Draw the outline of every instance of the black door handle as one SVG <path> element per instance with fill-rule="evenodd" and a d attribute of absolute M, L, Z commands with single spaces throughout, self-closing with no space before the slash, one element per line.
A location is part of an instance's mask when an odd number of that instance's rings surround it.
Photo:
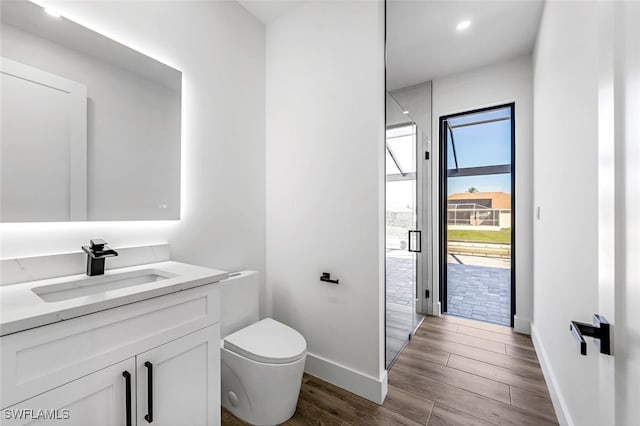
<path fill-rule="evenodd" d="M 579 344 L 581 355 L 586 356 L 587 354 L 587 345 L 584 336 L 592 337 L 596 339 L 600 349 L 600 353 L 604 354 L 611 355 L 610 338 L 610 325 L 604 317 L 598 314 L 594 314 L 593 321 L 593 325 L 575 321 L 571 321 L 570 325 L 570 329 Z"/>
<path fill-rule="evenodd" d="M 153 423 L 153 366 L 151 362 L 147 361 L 143 364 L 147 369 L 147 388 L 148 386 L 147 395 L 147 407 L 148 413 L 144 416 L 145 420 L 149 423 Z"/>
<path fill-rule="evenodd" d="M 131 374 L 127 371 L 123 371 L 122 375 L 125 379 L 125 406 L 126 422 L 126 426 L 132 426 L 131 398 Z"/>
<path fill-rule="evenodd" d="M 409 246 L 408 249 L 409 252 L 414 252 L 418 253 L 421 252 L 421 231 L 419 230 L 409 230 L 408 233 Z M 416 241 L 417 248 L 412 248 L 413 246 L 412 241 L 414 241 L 414 238 L 412 238 L 412 234 L 417 234 L 415 238 L 415 243 Z"/>

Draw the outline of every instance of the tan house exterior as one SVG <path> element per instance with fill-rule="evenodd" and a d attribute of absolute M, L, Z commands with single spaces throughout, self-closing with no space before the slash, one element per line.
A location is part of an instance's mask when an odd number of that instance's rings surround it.
<path fill-rule="evenodd" d="M 447 220 L 449 228 L 464 229 L 479 229 L 494 230 L 507 228 L 511 227 L 511 205 L 512 199 L 511 194 L 500 192 L 482 192 L 470 193 L 469 192 L 452 194 L 448 196 L 448 207 Z"/>
<path fill-rule="evenodd" d="M 500 192 L 482 192 L 470 193 L 466 192 L 464 193 L 456 193 L 448 196 L 448 200 L 451 201 L 455 200 L 456 204 L 463 202 L 476 203 L 492 209 L 511 209 L 511 194 Z M 490 201 L 488 206 L 485 201 Z"/>

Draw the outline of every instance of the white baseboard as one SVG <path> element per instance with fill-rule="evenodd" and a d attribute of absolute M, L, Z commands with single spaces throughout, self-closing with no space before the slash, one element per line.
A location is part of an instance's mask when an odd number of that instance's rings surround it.
<path fill-rule="evenodd" d="M 435 301 L 432 306 L 433 312 L 432 316 L 441 316 L 441 304 L 439 301 Z"/>
<path fill-rule="evenodd" d="M 532 341 L 537 354 L 544 377 L 548 386 L 553 405 L 557 415 L 559 424 L 563 426 L 572 426 L 575 424 L 572 419 L 567 409 L 566 403 L 559 389 L 555 375 L 548 360 L 548 356 L 544 347 L 536 332 L 535 324 L 530 324 Z"/>
<path fill-rule="evenodd" d="M 305 372 L 360 396 L 378 404 L 382 404 L 387 393 L 387 372 L 385 371 L 382 378 L 378 379 L 341 365 L 316 355 L 308 353 L 305 368 Z"/>
<path fill-rule="evenodd" d="M 528 335 L 531 335 L 531 324 L 530 320 L 526 319 L 519 318 L 516 314 L 514 317 L 514 329 L 516 332 Z"/>

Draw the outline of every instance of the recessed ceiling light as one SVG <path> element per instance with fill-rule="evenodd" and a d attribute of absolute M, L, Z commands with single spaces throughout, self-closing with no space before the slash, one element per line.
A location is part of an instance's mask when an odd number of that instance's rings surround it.
<path fill-rule="evenodd" d="M 402 114 L 408 115 L 409 113 L 410 112 L 406 110 L 402 112 L 404 113 Z"/>
<path fill-rule="evenodd" d="M 56 18 L 60 18 L 61 16 L 61 14 L 56 11 L 49 8 L 44 8 L 45 13 L 46 13 L 51 16 Z"/>
<path fill-rule="evenodd" d="M 463 31 L 469 28 L 471 24 L 471 21 L 469 20 L 465 20 L 461 21 L 457 24 L 456 29 L 458 31 Z"/>

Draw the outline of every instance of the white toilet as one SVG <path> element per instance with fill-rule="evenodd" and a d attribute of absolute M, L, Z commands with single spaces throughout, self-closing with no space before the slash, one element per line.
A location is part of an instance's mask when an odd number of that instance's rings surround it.
<path fill-rule="evenodd" d="M 303 336 L 295 330 L 270 318 L 259 321 L 259 284 L 258 273 L 254 271 L 245 271 L 235 274 L 230 274 L 230 278 L 221 282 L 221 378 L 222 385 L 221 396 L 222 406 L 241 419 L 255 425 L 273 425 L 285 422 L 295 413 L 306 357 L 306 342 Z"/>

